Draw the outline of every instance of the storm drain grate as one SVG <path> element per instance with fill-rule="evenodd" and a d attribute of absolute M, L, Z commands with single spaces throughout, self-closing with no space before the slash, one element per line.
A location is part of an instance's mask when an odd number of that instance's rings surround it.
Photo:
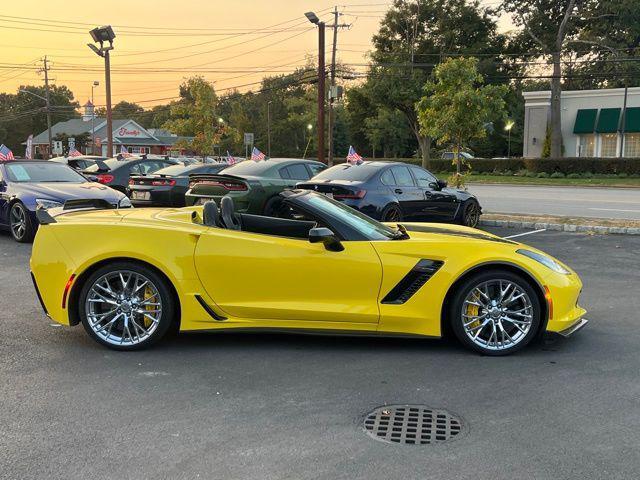
<path fill-rule="evenodd" d="M 441 443 L 449 441 L 461 434 L 463 425 L 461 419 L 445 410 L 416 405 L 390 405 L 375 409 L 365 417 L 364 424 L 365 431 L 373 438 L 382 442 L 415 445 Z"/>

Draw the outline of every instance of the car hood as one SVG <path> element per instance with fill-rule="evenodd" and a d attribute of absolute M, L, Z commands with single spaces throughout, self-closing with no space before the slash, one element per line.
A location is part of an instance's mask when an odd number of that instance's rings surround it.
<path fill-rule="evenodd" d="M 457 225 L 433 223 L 408 223 L 402 222 L 402 224 L 407 230 L 412 239 L 420 240 L 430 236 L 449 236 L 464 239 L 469 239 L 481 241 L 517 245 L 518 243 L 495 235 L 485 231 L 469 227 Z M 390 226 L 395 228 L 395 224 L 388 224 Z"/>
<path fill-rule="evenodd" d="M 109 201 L 116 202 L 125 195 L 104 185 L 93 182 L 88 182 L 79 184 L 69 183 L 53 183 L 42 182 L 44 183 L 26 184 L 21 185 L 22 192 L 34 198 L 41 198 L 49 200 L 57 201 L 62 203 L 67 200 L 78 199 L 104 199 Z"/>

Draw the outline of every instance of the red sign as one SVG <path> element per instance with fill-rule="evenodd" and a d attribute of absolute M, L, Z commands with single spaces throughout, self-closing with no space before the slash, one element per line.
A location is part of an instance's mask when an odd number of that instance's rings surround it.
<path fill-rule="evenodd" d="M 141 131 L 137 129 L 129 130 L 127 128 L 123 127 L 118 130 L 118 132 L 117 136 L 120 137 L 136 137 L 140 135 Z"/>

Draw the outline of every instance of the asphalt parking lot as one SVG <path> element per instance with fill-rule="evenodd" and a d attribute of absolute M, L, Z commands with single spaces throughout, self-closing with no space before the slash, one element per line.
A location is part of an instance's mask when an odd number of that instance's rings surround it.
<path fill-rule="evenodd" d="M 81 328 L 54 327 L 41 311 L 30 282 L 28 264 L 30 246 L 17 244 L 2 232 L 0 240 L 0 478 L 74 478 L 349 479 L 637 479 L 640 464 L 640 238 L 625 235 L 605 236 L 558 232 L 543 232 L 519 238 L 560 258 L 578 271 L 585 285 L 581 302 L 589 311 L 590 325 L 570 339 L 549 339 L 511 357 L 491 358 L 469 353 L 452 341 L 322 337 L 283 335 L 195 334 L 179 336 L 150 350 L 133 353 L 111 352 L 91 341 Z M 466 435 L 450 443 L 426 446 L 389 445 L 375 441 L 364 434 L 361 420 L 368 411 L 383 404 L 421 404 L 448 409 L 464 418 Z M 512 229 L 492 229 L 502 236 L 523 232 Z"/>

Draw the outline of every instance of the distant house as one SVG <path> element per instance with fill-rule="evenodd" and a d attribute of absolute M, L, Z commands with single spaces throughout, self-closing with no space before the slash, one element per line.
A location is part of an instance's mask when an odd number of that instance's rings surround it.
<path fill-rule="evenodd" d="M 186 150 L 176 147 L 176 143 L 181 140 L 191 141 L 193 137 L 186 137 L 178 136 L 164 129 L 146 129 L 133 120 L 129 119 L 116 119 L 112 121 L 114 153 L 119 153 L 123 145 L 129 153 L 138 154 L 146 153 L 163 155 L 172 152 L 180 154 L 188 153 Z M 84 113 L 82 117 L 56 123 L 52 128 L 52 139 L 59 134 L 64 134 L 71 136 L 85 134 L 95 138 L 95 146 L 93 151 L 90 144 L 83 148 L 76 147 L 84 154 L 93 154 L 106 156 L 107 146 L 107 123 L 104 117 L 94 117 L 94 106 L 88 101 L 84 106 Z M 33 142 L 35 150 L 35 157 L 48 157 L 48 133 L 46 129 L 34 137 Z"/>
<path fill-rule="evenodd" d="M 626 89 L 626 95 L 624 88 L 591 90 L 563 91 L 561 97 L 561 126 L 565 157 L 640 157 L 640 86 Z M 525 106 L 523 149 L 523 157 L 534 158 L 541 156 L 550 115 L 551 95 L 549 91 L 524 92 Z"/>

